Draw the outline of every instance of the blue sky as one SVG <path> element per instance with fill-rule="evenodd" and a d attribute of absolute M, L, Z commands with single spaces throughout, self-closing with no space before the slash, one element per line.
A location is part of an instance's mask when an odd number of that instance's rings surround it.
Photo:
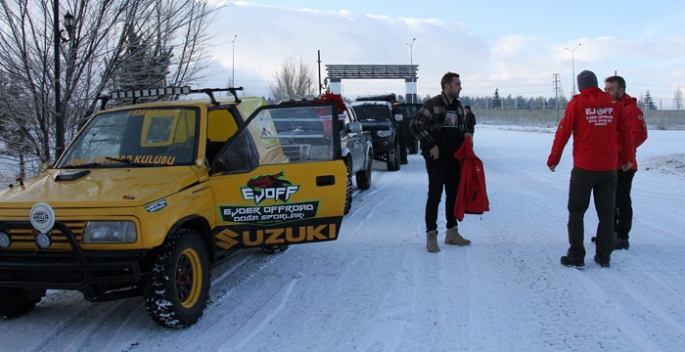
<path fill-rule="evenodd" d="M 234 1 L 220 11 L 213 25 L 212 55 L 214 59 L 209 85 L 226 85 L 235 63 L 235 85 L 243 85 L 249 95 L 268 95 L 266 88 L 273 80 L 273 73 L 279 64 L 289 58 L 300 59 L 311 64 L 315 71 L 317 50 L 321 51 L 323 77 L 326 64 L 409 64 L 411 54 L 414 63 L 419 65 L 418 95 L 425 96 L 439 93 L 439 78 L 448 70 L 460 73 L 464 82 L 463 95 L 479 96 L 492 95 L 497 87 L 502 95 L 553 96 L 553 75 L 558 72 L 564 93 L 569 97 L 573 88 L 572 60 L 575 65 L 575 73 L 588 69 L 594 71 L 601 80 L 617 71 L 628 83 L 627 93 L 637 97 L 649 90 L 658 106 L 670 109 L 676 88 L 685 88 L 685 3 L 681 1 L 640 2 L 576 1 L 566 3 L 549 1 L 502 2 L 494 1 L 361 1 L 255 0 L 250 2 Z M 404 94 L 404 83 L 400 81 L 359 81 L 343 80 L 343 94 L 351 98 L 361 95 L 385 92 Z M 411 50 L 407 43 L 416 38 Z M 233 35 L 238 36 L 233 50 Z M 569 50 L 580 44 L 573 54 Z"/>

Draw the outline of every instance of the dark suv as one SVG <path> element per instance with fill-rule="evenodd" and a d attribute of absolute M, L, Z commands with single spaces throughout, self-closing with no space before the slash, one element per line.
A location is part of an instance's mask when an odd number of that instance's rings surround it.
<path fill-rule="evenodd" d="M 379 100 L 372 98 L 358 98 L 357 101 L 351 104 L 358 119 L 362 124 L 364 130 L 372 132 L 374 159 L 386 162 L 388 171 L 396 171 L 400 169 L 401 157 L 400 136 L 397 129 L 398 124 L 403 118 L 401 114 L 395 114 L 393 110 L 393 103 L 383 100 Z"/>
<path fill-rule="evenodd" d="M 402 163 L 407 163 L 407 149 L 410 154 L 417 154 L 419 150 L 419 146 L 418 141 L 409 129 L 409 124 L 412 118 L 416 115 L 417 111 L 421 108 L 422 104 L 399 104 L 395 105 L 395 109 L 398 113 L 402 114 L 403 118 L 399 123 L 398 128 L 400 135 L 401 155 Z"/>

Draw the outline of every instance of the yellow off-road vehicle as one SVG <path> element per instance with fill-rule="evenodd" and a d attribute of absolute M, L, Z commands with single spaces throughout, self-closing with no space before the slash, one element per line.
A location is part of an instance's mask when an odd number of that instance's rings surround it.
<path fill-rule="evenodd" d="M 293 244 L 335 240 L 339 232 L 346 198 L 347 168 L 341 157 L 340 124 L 329 123 L 338 119 L 336 103 L 297 102 L 266 106 L 260 98 L 239 98 L 236 93 L 240 88 L 193 90 L 183 87 L 112 93 L 112 98 L 132 98 L 134 105 L 105 109 L 107 101 L 103 100 L 102 109 L 91 118 L 69 145 L 54 166 L 35 177 L 0 191 L 0 316 L 7 318 L 20 315 L 34 308 L 49 289 L 79 290 L 88 301 L 102 301 L 144 295 L 146 308 L 152 319 L 162 326 L 180 328 L 193 324 L 200 318 L 207 303 L 211 266 L 233 250 L 248 247 L 260 247 L 269 252 L 281 251 Z M 210 99 L 163 101 L 135 104 L 141 98 L 162 95 L 178 95 L 205 92 Z M 229 91 L 233 97 L 214 98 L 217 91 Z M 306 134 L 299 127 L 307 124 Z"/>

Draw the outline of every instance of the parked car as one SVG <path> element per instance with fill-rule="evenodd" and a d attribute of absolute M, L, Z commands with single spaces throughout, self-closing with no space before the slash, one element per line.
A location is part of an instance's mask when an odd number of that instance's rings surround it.
<path fill-rule="evenodd" d="M 305 105 L 292 103 L 264 106 L 260 98 L 237 98 L 238 88 L 191 90 L 188 86 L 130 92 L 113 92 L 112 98 L 133 97 L 133 104 L 107 109 L 107 98 L 103 99 L 102 108 L 87 122 L 54 165 L 37 176 L 0 191 L 0 317 L 11 317 L 23 314 L 34 308 L 49 289 L 74 290 L 81 292 L 86 300 L 97 302 L 144 295 L 146 311 L 155 322 L 165 327 L 182 328 L 194 324 L 207 306 L 211 265 L 238 248 L 260 247 L 269 253 L 284 250 L 291 244 L 337 240 L 339 234 L 349 186 L 350 163 L 343 157 L 342 135 L 361 132 L 359 126 L 348 123 L 349 131 L 341 131 L 342 124 L 330 123 L 341 118 L 334 102 L 318 102 Z M 168 100 L 137 104 L 138 98 L 169 94 L 178 95 L 205 92 L 210 99 Z M 214 99 L 214 92 L 229 91 L 234 97 Z M 307 133 L 296 127 L 305 124 Z"/>
<path fill-rule="evenodd" d="M 417 111 L 421 108 L 422 104 L 410 104 L 400 103 L 395 105 L 395 109 L 398 113 L 402 114 L 403 118 L 399 123 L 398 129 L 400 132 L 401 137 L 402 159 L 404 164 L 407 159 L 407 150 L 409 154 L 417 154 L 419 151 L 419 144 L 417 139 L 411 132 L 409 128 L 409 124 L 412 118 L 416 115 Z"/>
<path fill-rule="evenodd" d="M 363 129 L 372 133 L 374 159 L 378 160 L 385 161 L 388 171 L 398 171 L 400 168 L 401 160 L 400 135 L 397 130 L 398 122 L 402 119 L 402 115 L 393 113 L 393 104 L 387 101 L 362 98 L 358 98 L 357 101 L 351 104 L 360 122 L 362 123 Z"/>
<path fill-rule="evenodd" d="M 352 174 L 355 178 L 358 190 L 366 190 L 370 188 L 373 162 L 373 146 L 371 132 L 364 131 L 361 124 L 357 119 L 354 110 L 343 101 L 341 96 L 333 93 L 326 93 L 319 99 L 303 99 L 289 102 L 301 105 L 311 104 L 324 100 L 336 101 L 338 112 L 338 125 L 340 132 L 341 156 L 347 167 L 347 190 L 344 214 L 350 212 L 352 201 Z M 289 156 L 291 161 L 299 160 L 299 153 L 310 148 L 311 146 L 300 144 L 284 146 L 284 152 Z M 298 133 L 306 134 L 311 132 L 308 123 L 316 128 L 320 127 L 318 123 L 305 119 L 301 121 L 295 121 L 296 126 L 287 126 Z M 325 116 L 327 129 L 331 127 L 332 116 Z"/>

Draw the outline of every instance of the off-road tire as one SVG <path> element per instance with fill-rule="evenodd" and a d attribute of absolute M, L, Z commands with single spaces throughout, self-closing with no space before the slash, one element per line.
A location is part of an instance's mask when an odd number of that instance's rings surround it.
<path fill-rule="evenodd" d="M 419 150 L 419 145 L 418 140 L 411 141 L 408 145 L 409 154 L 418 154 Z"/>
<path fill-rule="evenodd" d="M 400 157 L 400 146 L 399 142 L 395 142 L 394 145 L 393 149 L 387 152 L 387 161 L 386 163 L 388 172 L 389 171 L 396 171 L 400 170 L 400 166 L 401 162 Z"/>
<path fill-rule="evenodd" d="M 10 288 L 0 287 L 0 318 L 4 318 L 4 319 L 17 317 L 25 314 L 35 307 L 36 304 L 41 301 L 42 297 L 45 296 L 46 290 L 44 289 L 33 289 L 29 290 L 21 288 Z"/>
<path fill-rule="evenodd" d="M 366 190 L 370 188 L 371 184 L 372 167 L 373 161 L 373 154 L 370 150 L 367 157 L 367 161 L 365 167 L 361 170 L 357 171 L 356 176 L 357 189 L 361 190 Z"/>
<path fill-rule="evenodd" d="M 352 200 L 352 171 L 350 166 L 348 164 L 347 169 L 347 174 L 346 191 L 346 195 L 344 209 L 344 214 L 348 214 L 351 208 Z"/>
<path fill-rule="evenodd" d="M 289 244 L 281 244 L 277 245 L 272 245 L 260 247 L 262 251 L 268 254 L 274 254 L 281 253 L 285 251 L 289 248 Z"/>
<path fill-rule="evenodd" d="M 162 326 L 176 329 L 188 327 L 196 322 L 202 315 L 207 303 L 210 286 L 210 277 L 207 248 L 196 231 L 189 229 L 180 229 L 168 237 L 163 244 L 149 253 L 144 283 L 145 287 L 145 303 L 146 309 L 153 321 Z"/>

